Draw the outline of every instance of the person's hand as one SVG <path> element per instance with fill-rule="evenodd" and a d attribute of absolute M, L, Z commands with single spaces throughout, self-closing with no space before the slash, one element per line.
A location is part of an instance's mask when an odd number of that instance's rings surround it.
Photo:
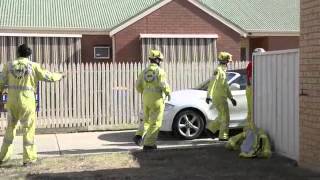
<path fill-rule="evenodd" d="M 250 86 L 251 86 L 252 82 L 251 84 L 252 80 L 252 78 L 251 77 L 249 78 L 248 79 L 247 85 Z"/>
<path fill-rule="evenodd" d="M 236 100 L 233 98 L 230 99 L 233 105 L 234 106 L 238 105 L 237 104 Z"/>
<path fill-rule="evenodd" d="M 206 103 L 209 104 L 210 104 L 211 101 L 212 103 L 212 99 L 210 98 L 206 98 Z"/>
<path fill-rule="evenodd" d="M 61 74 L 62 78 L 65 78 L 66 76 L 67 75 L 63 72 L 58 72 Z"/>

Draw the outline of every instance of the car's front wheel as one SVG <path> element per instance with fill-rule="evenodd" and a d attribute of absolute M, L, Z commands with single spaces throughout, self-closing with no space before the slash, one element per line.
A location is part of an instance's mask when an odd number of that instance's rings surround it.
<path fill-rule="evenodd" d="M 190 140 L 198 138 L 201 134 L 204 128 L 204 120 L 201 114 L 198 112 L 194 110 L 182 110 L 175 118 L 173 124 L 173 129 L 175 134 L 185 139 Z"/>

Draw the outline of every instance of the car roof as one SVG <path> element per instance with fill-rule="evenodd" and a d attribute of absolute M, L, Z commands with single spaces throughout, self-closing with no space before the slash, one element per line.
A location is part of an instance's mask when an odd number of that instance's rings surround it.
<path fill-rule="evenodd" d="M 235 70 L 229 70 L 226 72 L 235 72 L 241 74 L 246 74 L 246 69 L 237 69 Z"/>

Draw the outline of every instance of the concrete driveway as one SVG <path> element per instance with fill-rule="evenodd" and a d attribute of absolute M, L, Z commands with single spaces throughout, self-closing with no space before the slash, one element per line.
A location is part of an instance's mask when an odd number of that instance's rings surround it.
<path fill-rule="evenodd" d="M 134 151 L 139 150 L 142 148 L 135 145 L 132 141 L 135 131 L 131 130 L 127 131 L 118 131 L 96 132 L 73 133 L 61 134 L 46 134 L 36 135 L 36 144 L 38 149 L 39 157 L 46 157 L 66 155 L 71 154 L 71 155 L 82 154 L 91 154 L 113 152 L 130 151 Z M 216 144 L 221 144 L 219 141 L 208 138 L 205 138 L 193 140 L 181 140 L 174 137 L 170 134 L 160 133 L 159 138 L 158 145 L 159 149 L 176 149 L 180 148 L 193 147 L 208 146 Z M 22 136 L 17 136 L 14 141 L 15 149 L 13 159 L 22 158 Z M 0 137 L 0 143 L 2 143 L 4 137 Z"/>
<path fill-rule="evenodd" d="M 4 177 L 21 177 L 34 180 L 43 179 L 96 179 L 147 180 L 151 179 L 162 180 L 175 179 L 192 180 L 198 179 L 209 180 L 214 179 L 235 180 L 320 180 L 320 174 L 296 167 L 296 162 L 275 154 L 269 159 L 243 159 L 239 158 L 239 152 L 229 151 L 224 148 L 224 144 L 216 140 L 204 138 L 195 140 L 187 141 L 178 140 L 170 135 L 161 134 L 159 140 L 159 150 L 151 152 L 142 152 L 140 147 L 135 146 L 131 141 L 135 131 L 110 131 L 108 132 L 100 132 L 78 133 L 37 135 L 36 142 L 38 146 L 40 161 L 38 165 L 28 168 L 23 168 L 18 165 L 20 160 L 11 161 L 11 164 L 0 168 L 0 173 Z M 16 148 L 14 157 L 21 159 L 22 147 L 22 137 L 18 137 L 14 142 Z M 0 140 L 1 144 L 3 139 L 1 136 Z"/>

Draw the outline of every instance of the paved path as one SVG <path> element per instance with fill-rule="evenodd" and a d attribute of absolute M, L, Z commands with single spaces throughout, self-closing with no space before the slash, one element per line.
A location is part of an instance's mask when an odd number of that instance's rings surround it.
<path fill-rule="evenodd" d="M 131 141 L 135 131 L 129 130 L 131 131 L 118 131 L 96 132 L 75 133 L 61 134 L 50 134 L 36 135 L 36 144 L 38 149 L 39 157 L 45 157 L 65 155 L 90 154 L 99 153 L 115 152 L 126 151 L 134 151 L 142 148 L 137 146 Z M 219 141 L 206 138 L 193 140 L 180 140 L 175 138 L 170 135 L 165 135 L 161 134 L 159 140 L 158 144 L 158 148 L 164 149 L 199 146 L 206 146 L 220 143 Z M 15 152 L 13 158 L 22 158 L 22 136 L 17 136 L 14 141 Z M 0 137 L 0 142 L 2 145 L 3 138 L 4 137 Z"/>
<path fill-rule="evenodd" d="M 39 166 L 40 170 L 35 169 L 19 169 L 15 171 L 16 167 L 2 170 L 9 174 L 25 173 L 27 178 L 32 180 L 45 179 L 123 179 L 142 180 L 157 179 L 161 180 L 176 179 L 198 179 L 205 180 L 209 179 L 242 180 L 320 180 L 320 174 L 297 167 L 294 161 L 275 154 L 269 159 L 243 159 L 238 156 L 239 152 L 235 151 L 227 151 L 219 141 L 205 138 L 188 141 L 179 140 L 169 135 L 160 135 L 158 146 L 161 149 L 175 149 L 173 150 L 157 151 L 150 153 L 145 153 L 140 151 L 141 147 L 135 146 L 131 141 L 135 131 L 109 131 L 105 132 L 94 132 L 78 133 L 37 135 L 36 139 L 40 157 L 46 157 L 68 155 L 90 154 L 129 151 L 139 165 L 136 168 L 134 162 L 131 168 L 115 168 L 107 164 L 103 161 L 99 161 L 99 165 L 103 165 L 103 169 L 92 169 L 96 165 L 87 164 L 86 159 L 81 159 L 77 156 L 71 156 L 80 164 L 79 166 L 70 164 L 71 167 L 65 172 L 58 169 L 63 165 L 57 165 L 58 161 L 54 163 L 56 171 L 44 167 L 45 170 L 41 169 L 43 164 Z M 22 137 L 20 136 L 14 140 L 15 148 L 14 158 L 22 159 Z M 189 148 L 182 150 L 174 150 L 193 146 L 208 146 L 205 148 Z M 1 144 L 4 137 L 0 137 Z"/>

